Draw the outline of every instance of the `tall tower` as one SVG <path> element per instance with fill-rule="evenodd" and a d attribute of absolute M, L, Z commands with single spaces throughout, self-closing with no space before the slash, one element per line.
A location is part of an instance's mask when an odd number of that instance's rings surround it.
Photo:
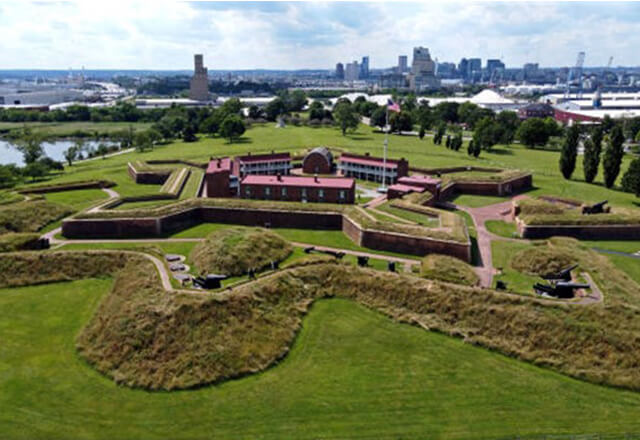
<path fill-rule="evenodd" d="M 191 79 L 189 95 L 190 99 L 201 101 L 205 101 L 209 100 L 209 96 L 208 69 L 203 64 L 203 54 L 196 54 L 194 57 L 194 74 Z"/>

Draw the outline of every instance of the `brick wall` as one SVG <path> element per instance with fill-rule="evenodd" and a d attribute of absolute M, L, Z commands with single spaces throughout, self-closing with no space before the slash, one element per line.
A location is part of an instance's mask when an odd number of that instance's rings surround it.
<path fill-rule="evenodd" d="M 517 223 L 518 231 L 523 238 L 532 239 L 542 239 L 554 236 L 563 236 L 572 237 L 577 239 L 596 240 L 640 240 L 640 225 L 582 225 L 578 226 L 574 225 L 527 225 L 520 221 Z"/>

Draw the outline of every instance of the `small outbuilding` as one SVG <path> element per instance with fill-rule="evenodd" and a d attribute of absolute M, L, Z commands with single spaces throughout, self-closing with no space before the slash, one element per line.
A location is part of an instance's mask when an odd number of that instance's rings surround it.
<path fill-rule="evenodd" d="M 309 174 L 330 174 L 333 169 L 333 156 L 329 149 L 325 147 L 317 147 L 312 150 L 304 157 L 302 165 L 303 165 L 303 172 Z"/>

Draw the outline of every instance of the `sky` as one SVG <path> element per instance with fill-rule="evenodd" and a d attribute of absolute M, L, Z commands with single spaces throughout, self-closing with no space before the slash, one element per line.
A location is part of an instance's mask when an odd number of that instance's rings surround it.
<path fill-rule="evenodd" d="M 603 66 L 613 57 L 613 65 L 640 65 L 640 2 L 508 2 L 434 1 L 419 3 L 397 2 L 204 2 L 89 0 L 66 2 L 0 1 L 0 27 L 2 34 L 0 69 L 76 69 L 84 66 L 88 69 L 155 69 L 164 70 L 193 69 L 193 53 L 202 53 L 209 70 L 244 69 L 332 69 L 338 61 L 345 63 L 369 55 L 371 68 L 396 66 L 398 54 L 411 56 L 414 46 L 429 47 L 433 59 L 456 62 L 465 57 L 494 58 L 499 58 L 509 67 L 520 67 L 526 62 L 538 62 L 542 66 L 567 66 L 575 64 L 578 51 L 586 51 L 585 66 Z"/>

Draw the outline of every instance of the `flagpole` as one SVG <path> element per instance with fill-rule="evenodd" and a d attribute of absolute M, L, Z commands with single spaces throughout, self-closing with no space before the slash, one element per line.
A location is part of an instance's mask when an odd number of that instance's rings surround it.
<path fill-rule="evenodd" d="M 382 192 L 386 192 L 386 173 L 387 151 L 388 143 L 389 121 L 389 110 L 387 104 L 386 109 L 386 114 L 385 135 L 383 151 L 383 162 L 382 183 L 382 187 L 381 185 Z"/>

